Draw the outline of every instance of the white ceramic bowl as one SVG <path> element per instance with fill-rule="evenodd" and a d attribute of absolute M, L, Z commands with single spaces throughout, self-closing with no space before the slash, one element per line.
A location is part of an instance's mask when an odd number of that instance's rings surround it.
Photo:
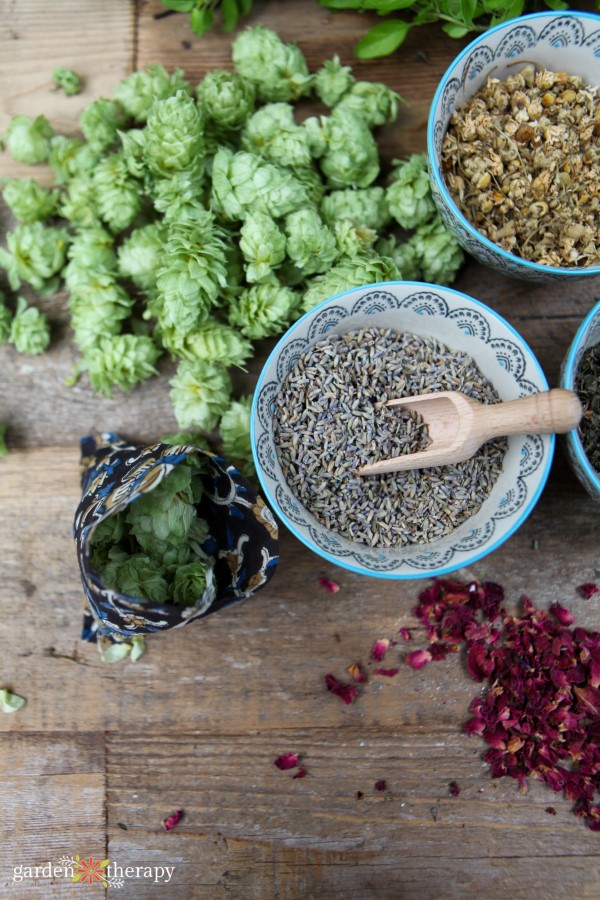
<path fill-rule="evenodd" d="M 587 83 L 600 86 L 600 16 L 590 13 L 569 11 L 559 14 L 551 10 L 508 21 L 485 32 L 466 47 L 456 58 L 444 74 L 433 99 L 428 121 L 428 161 L 434 199 L 445 223 L 466 250 L 484 264 L 489 265 L 506 274 L 527 280 L 545 282 L 600 275 L 600 266 L 583 268 L 567 267 L 551 267 L 528 261 L 504 250 L 484 236 L 468 221 L 452 199 L 440 170 L 442 142 L 453 110 L 461 106 L 484 85 L 489 75 L 502 80 L 528 63 L 534 63 L 554 71 L 564 71 L 582 76 Z"/>
<path fill-rule="evenodd" d="M 593 308 L 582 323 L 575 336 L 561 368 L 560 386 L 575 391 L 575 378 L 582 356 L 586 350 L 600 342 L 600 300 Z M 563 445 L 566 450 L 569 461 L 579 481 L 594 500 L 600 504 L 600 475 L 592 466 L 584 450 L 578 430 L 574 429 L 563 436 Z"/>
<path fill-rule="evenodd" d="M 449 535 L 433 543 L 374 550 L 333 533 L 318 522 L 296 498 L 285 481 L 277 456 L 273 433 L 274 398 L 298 357 L 328 332 L 342 334 L 365 327 L 381 327 L 437 338 L 450 348 L 468 352 L 505 401 L 548 389 L 546 379 L 532 352 L 515 330 L 499 315 L 475 299 L 448 288 L 414 282 L 389 282 L 353 289 L 323 302 L 296 322 L 279 341 L 266 362 L 257 383 L 251 415 L 251 438 L 255 463 L 264 494 L 280 519 L 301 541 L 323 558 L 360 574 L 399 579 L 432 577 L 469 565 L 494 550 L 516 531 L 533 509 L 547 479 L 554 448 L 554 436 L 511 436 L 501 473 L 491 493 L 478 512 Z"/>

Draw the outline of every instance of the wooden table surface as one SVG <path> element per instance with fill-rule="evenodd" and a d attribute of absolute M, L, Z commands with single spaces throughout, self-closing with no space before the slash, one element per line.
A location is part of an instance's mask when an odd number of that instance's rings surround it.
<path fill-rule="evenodd" d="M 0 630 L 2 641 L 0 684 L 28 698 L 23 711 L 0 717 L 4 832 L 0 880 L 2 897 L 72 897 L 83 890 L 60 878 L 13 881 L 13 866 L 39 866 L 76 853 L 128 866 L 175 866 L 169 884 L 131 878 L 110 897 L 248 898 L 590 898 L 600 896 L 600 839 L 571 814 L 571 804 L 535 781 L 523 795 L 512 780 L 492 780 L 481 759 L 484 743 L 461 732 L 476 690 L 459 655 L 417 672 L 402 664 L 403 647 L 393 647 L 385 661 L 401 667 L 396 678 L 372 677 L 355 703 L 347 707 L 325 690 L 323 676 L 330 671 L 344 680 L 349 663 L 367 659 L 373 642 L 408 625 L 425 642 L 412 613 L 422 581 L 395 582 L 361 577 L 326 563 L 282 529 L 280 567 L 269 586 L 250 601 L 152 640 L 138 663 L 102 664 L 96 647 L 79 641 L 82 592 L 70 529 L 79 494 L 78 439 L 96 426 L 147 442 L 176 427 L 167 393 L 171 364 L 139 390 L 107 400 L 93 396 L 85 380 L 72 389 L 64 386 L 75 359 L 64 295 L 38 301 L 52 322 L 53 340 L 49 353 L 35 359 L 1 347 L 0 419 L 9 422 L 10 455 L 0 462 Z M 158 19 L 159 0 L 0 0 L 0 131 L 14 113 L 46 114 L 60 130 L 74 134 L 79 110 L 134 69 L 159 61 L 170 69 L 181 65 L 194 82 L 214 66 L 230 66 L 230 38 L 218 30 L 198 40 L 181 14 Z M 496 580 L 505 586 L 510 609 L 524 593 L 543 609 L 558 600 L 569 606 L 580 624 L 600 630 L 599 603 L 578 598 L 575 587 L 593 579 L 598 563 L 598 511 L 574 479 L 559 448 L 547 487 L 528 521 L 503 546 L 456 577 Z M 385 160 L 425 149 L 426 116 L 436 85 L 453 55 L 466 43 L 446 39 L 436 25 L 418 31 L 394 57 L 362 64 L 353 59 L 353 44 L 375 18 L 351 12 L 332 14 L 312 0 L 285 2 L 256 2 L 247 23 L 263 22 L 302 47 L 313 70 L 335 52 L 362 78 L 385 81 L 406 97 L 397 122 L 380 134 Z M 468 261 L 454 286 L 492 306 L 518 329 L 537 355 L 552 386 L 557 384 L 559 366 L 578 325 L 600 293 L 598 278 L 563 287 L 520 284 Z M 70 99 L 49 91 L 51 70 L 58 64 L 73 66 L 86 80 L 85 94 Z M 296 779 L 274 767 L 274 758 L 287 751 L 300 752 L 308 777 Z M 239 387 L 251 388 L 270 344 L 265 343 Z M 178 807 L 185 811 L 180 826 L 166 834 L 160 822 Z M 0 176 L 30 172 L 1 155 Z M 339 593 L 329 594 L 318 583 L 322 575 L 339 582 Z M 86 897 L 104 896 L 102 887 L 86 887 Z M 460 795 L 450 796 L 451 781 L 460 784 Z"/>

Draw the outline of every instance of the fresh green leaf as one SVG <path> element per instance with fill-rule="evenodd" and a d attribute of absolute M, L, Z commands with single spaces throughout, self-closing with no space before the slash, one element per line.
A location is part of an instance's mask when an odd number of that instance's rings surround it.
<path fill-rule="evenodd" d="M 477 9 L 477 0 L 460 0 L 460 13 L 462 18 L 464 19 L 465 25 L 471 25 Z"/>
<path fill-rule="evenodd" d="M 199 36 L 201 36 L 213 26 L 214 20 L 214 15 L 211 9 L 196 9 L 191 10 L 189 18 L 192 31 Z"/>
<path fill-rule="evenodd" d="M 380 16 L 396 11 L 409 8 L 415 5 L 414 0 L 363 0 L 362 8 L 376 10 Z"/>
<path fill-rule="evenodd" d="M 195 0 L 161 0 L 162 4 L 166 7 L 173 10 L 180 12 L 189 12 L 193 9 L 195 4 Z"/>
<path fill-rule="evenodd" d="M 5 713 L 11 713 L 20 709 L 25 706 L 27 701 L 24 698 L 12 693 L 6 689 L 0 689 L 0 709 Z"/>
<path fill-rule="evenodd" d="M 470 30 L 468 26 L 464 26 L 457 23 L 445 23 L 442 27 L 443 31 L 451 37 L 457 39 L 462 37 L 467 34 Z"/>
<path fill-rule="evenodd" d="M 560 11 L 564 10 L 569 9 L 569 4 L 560 0 L 545 0 L 545 5 L 549 8 L 556 11 Z"/>
<path fill-rule="evenodd" d="M 238 8 L 236 0 L 222 0 L 220 7 L 223 24 L 223 30 L 227 33 L 231 32 L 236 27 L 238 16 Z"/>
<path fill-rule="evenodd" d="M 240 15 L 245 16 L 243 15 L 248 15 L 252 8 L 253 0 L 237 0 L 237 4 Z"/>
<path fill-rule="evenodd" d="M 358 9 L 362 8 L 363 4 L 362 0 L 319 0 L 319 3 L 323 6 L 333 9 Z"/>
<path fill-rule="evenodd" d="M 355 55 L 361 59 L 371 59 L 391 54 L 403 43 L 410 28 L 410 23 L 394 19 L 375 26 L 361 39 L 355 47 Z"/>

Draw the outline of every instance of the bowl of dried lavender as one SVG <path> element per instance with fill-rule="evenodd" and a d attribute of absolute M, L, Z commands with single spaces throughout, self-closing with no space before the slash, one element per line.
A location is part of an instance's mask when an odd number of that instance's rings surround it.
<path fill-rule="evenodd" d="M 561 386 L 569 388 L 577 393 L 583 406 L 583 415 L 579 427 L 563 435 L 563 444 L 572 467 L 579 481 L 594 500 L 600 503 L 600 300 L 583 321 L 574 338 L 561 368 Z"/>
<path fill-rule="evenodd" d="M 295 323 L 278 342 L 259 376 L 251 414 L 251 437 L 256 468 L 266 498 L 283 523 L 314 552 L 343 567 L 364 574 L 395 579 L 429 577 L 469 565 L 494 550 L 520 526 L 532 510 L 547 479 L 554 447 L 554 436 L 524 435 L 490 441 L 468 462 L 368 477 L 358 475 L 355 470 L 366 463 L 426 448 L 428 439 L 425 425 L 413 411 L 385 405 L 388 399 L 442 390 L 459 390 L 486 404 L 513 399 L 547 389 L 546 379 L 530 348 L 507 322 L 481 302 L 449 288 L 415 282 L 388 282 L 356 288 L 326 300 Z"/>
<path fill-rule="evenodd" d="M 443 76 L 431 106 L 428 128 L 428 161 L 434 198 L 444 222 L 464 248 L 480 261 L 514 277 L 540 282 L 600 275 L 600 92 L 600 18 L 595 14 L 570 11 L 558 14 L 551 10 L 510 20 L 482 34 L 460 53 Z"/>

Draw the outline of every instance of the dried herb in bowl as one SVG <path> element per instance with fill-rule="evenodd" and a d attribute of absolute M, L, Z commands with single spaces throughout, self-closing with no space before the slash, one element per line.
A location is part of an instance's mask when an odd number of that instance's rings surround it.
<path fill-rule="evenodd" d="M 442 147 L 442 164 L 447 186 L 460 211 L 487 238 L 503 249 L 531 262 L 558 267 L 586 267 L 600 263 L 600 199 L 597 188 L 600 177 L 600 104 L 597 87 L 585 84 L 581 76 L 539 69 L 530 63 L 504 81 L 489 76 L 484 87 L 453 113 Z"/>
<path fill-rule="evenodd" d="M 584 412 L 579 427 L 579 432 L 584 450 L 591 464 L 598 473 L 600 473 L 600 343 L 586 350 L 582 356 L 575 378 L 575 390 L 581 400 Z"/>

